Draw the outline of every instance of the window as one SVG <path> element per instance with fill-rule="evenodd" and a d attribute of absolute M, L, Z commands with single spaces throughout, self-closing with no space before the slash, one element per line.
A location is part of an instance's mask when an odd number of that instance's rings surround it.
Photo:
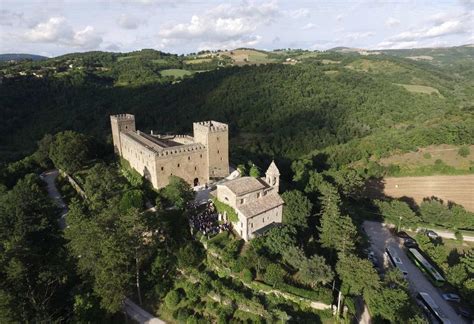
<path fill-rule="evenodd" d="M 240 204 L 244 204 L 244 201 L 246 200 L 242 199 L 240 200 Z"/>
<path fill-rule="evenodd" d="M 202 158 L 202 154 L 200 154 L 200 158 Z"/>
<path fill-rule="evenodd" d="M 228 197 L 224 197 L 225 200 L 228 201 L 229 201 Z"/>
<path fill-rule="evenodd" d="M 220 152 L 221 151 L 217 150 L 217 154 L 220 154 Z"/>
<path fill-rule="evenodd" d="M 179 162 L 177 165 L 178 169 L 180 166 Z"/>
<path fill-rule="evenodd" d="M 251 225 L 251 228 L 253 228 L 253 223 L 249 224 Z"/>
<path fill-rule="evenodd" d="M 190 161 L 190 156 L 188 156 L 188 161 Z"/>
<path fill-rule="evenodd" d="M 257 198 L 260 198 L 260 193 L 257 193 Z"/>
<path fill-rule="evenodd" d="M 196 165 L 194 168 L 195 172 L 197 169 Z"/>
<path fill-rule="evenodd" d="M 222 161 L 223 159 L 221 156 L 220 160 Z"/>
<path fill-rule="evenodd" d="M 265 218 L 263 216 L 262 221 L 263 224 L 265 222 Z"/>
<path fill-rule="evenodd" d="M 219 137 L 215 138 L 218 140 L 216 141 L 219 141 Z"/>
<path fill-rule="evenodd" d="M 162 165 L 161 170 L 162 171 L 164 171 L 164 167 Z"/>

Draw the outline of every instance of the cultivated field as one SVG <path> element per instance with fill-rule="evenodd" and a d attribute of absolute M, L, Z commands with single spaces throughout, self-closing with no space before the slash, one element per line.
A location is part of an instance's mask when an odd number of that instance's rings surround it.
<path fill-rule="evenodd" d="M 410 92 L 419 93 L 431 94 L 434 93 L 440 96 L 441 96 L 438 89 L 432 87 L 420 85 L 403 84 L 399 84 L 395 83 L 397 85 L 402 86 L 407 90 Z"/>
<path fill-rule="evenodd" d="M 419 204 L 425 197 L 435 196 L 446 202 L 451 201 L 464 206 L 469 211 L 474 212 L 474 175 L 460 175 L 458 176 L 437 176 L 415 177 L 406 177 L 384 178 L 384 191 L 385 195 L 397 198 L 405 196 L 412 198 Z"/>

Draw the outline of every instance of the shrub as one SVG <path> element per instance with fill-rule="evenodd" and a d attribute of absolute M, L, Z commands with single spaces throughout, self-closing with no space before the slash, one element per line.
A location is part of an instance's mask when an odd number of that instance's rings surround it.
<path fill-rule="evenodd" d="M 464 146 L 460 147 L 458 151 L 458 155 L 462 156 L 463 157 L 467 157 L 470 153 L 470 148 L 467 146 Z"/>
<path fill-rule="evenodd" d="M 431 159 L 432 156 L 431 155 L 429 152 L 427 152 L 423 154 L 423 157 L 426 159 Z"/>
<path fill-rule="evenodd" d="M 272 263 L 267 266 L 264 276 L 264 280 L 269 284 L 275 287 L 283 283 L 286 272 L 285 271 L 280 265 Z"/>
<path fill-rule="evenodd" d="M 224 212 L 226 212 L 228 219 L 232 222 L 237 222 L 238 220 L 238 216 L 234 209 L 226 204 L 219 201 L 215 198 L 213 199 L 213 203 L 219 213 L 224 214 Z"/>
<path fill-rule="evenodd" d="M 176 290 L 170 290 L 165 297 L 165 303 L 168 308 L 173 310 L 177 308 L 178 305 L 181 300 L 181 297 L 178 291 Z"/>
<path fill-rule="evenodd" d="M 456 230 L 454 234 L 455 237 L 457 241 L 462 242 L 463 242 L 463 237 L 462 233 L 458 230 Z"/>
<path fill-rule="evenodd" d="M 241 276 L 242 280 L 247 283 L 251 282 L 254 279 L 252 271 L 249 269 L 247 268 L 242 271 Z"/>

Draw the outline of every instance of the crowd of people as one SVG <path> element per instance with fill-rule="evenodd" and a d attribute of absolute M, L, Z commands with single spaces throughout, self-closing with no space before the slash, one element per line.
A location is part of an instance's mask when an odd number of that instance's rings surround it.
<path fill-rule="evenodd" d="M 217 210 L 216 211 L 215 207 L 212 202 L 208 202 L 205 206 L 193 206 L 194 211 L 191 215 L 189 222 L 193 233 L 200 232 L 208 238 L 218 234 L 223 231 L 230 231 L 231 229 L 230 225 L 227 221 L 223 222 L 219 222 Z"/>

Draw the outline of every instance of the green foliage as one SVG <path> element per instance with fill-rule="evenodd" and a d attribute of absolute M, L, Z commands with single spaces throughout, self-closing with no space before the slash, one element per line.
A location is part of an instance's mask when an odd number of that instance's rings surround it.
<path fill-rule="evenodd" d="M 248 283 L 252 281 L 253 281 L 254 277 L 252 271 L 249 269 L 247 268 L 242 271 L 241 276 L 243 281 Z"/>
<path fill-rule="evenodd" d="M 120 158 L 121 172 L 122 174 L 128 181 L 132 186 L 139 188 L 143 186 L 144 180 L 142 176 L 134 169 L 130 166 L 129 162 L 121 157 Z"/>
<path fill-rule="evenodd" d="M 279 265 L 274 263 L 268 265 L 265 272 L 264 277 L 265 282 L 266 282 L 274 287 L 275 287 L 284 282 L 284 278 L 286 274 L 285 270 Z"/>
<path fill-rule="evenodd" d="M 124 211 L 125 211 L 132 208 L 140 210 L 142 210 L 144 206 L 144 195 L 142 191 L 140 190 L 134 189 L 136 190 L 131 190 L 124 193 L 120 201 L 120 209 Z"/>
<path fill-rule="evenodd" d="M 379 208 L 380 214 L 382 214 L 385 220 L 393 224 L 397 224 L 400 222 L 402 227 L 415 228 L 419 224 L 421 220 L 409 206 L 408 204 L 404 202 L 399 200 L 394 200 L 388 201 L 374 200 L 375 205 Z"/>
<path fill-rule="evenodd" d="M 238 220 L 238 216 L 235 210 L 230 206 L 224 203 L 219 201 L 217 198 L 213 198 L 212 201 L 218 213 L 224 214 L 225 213 L 230 221 L 233 222 L 237 222 Z"/>
<path fill-rule="evenodd" d="M 325 259 L 321 256 L 314 255 L 310 258 L 304 260 L 300 265 L 299 270 L 296 274 L 296 278 L 301 284 L 309 286 L 313 288 L 318 286 L 327 284 L 333 279 L 334 275 L 331 267 L 327 264 Z"/>
<path fill-rule="evenodd" d="M 40 181 L 36 175 L 30 174 L 21 179 L 11 190 L 0 195 L 0 243 L 2 250 L 0 261 L 0 312 L 0 319 L 27 322 L 50 322 L 61 321 L 67 309 L 71 306 L 69 298 L 69 286 L 71 278 L 69 262 L 63 246 L 64 242 L 60 233 L 57 220 L 58 214 L 56 209 L 46 194 L 40 186 Z"/>
<path fill-rule="evenodd" d="M 431 159 L 432 156 L 431 155 L 429 152 L 427 152 L 423 154 L 423 157 L 426 159 Z"/>
<path fill-rule="evenodd" d="M 466 157 L 470 154 L 470 150 L 468 146 L 461 146 L 459 150 L 458 151 L 458 155 L 460 155 L 462 157 Z"/>
<path fill-rule="evenodd" d="M 249 170 L 249 176 L 256 178 L 259 178 L 261 175 L 261 173 L 258 167 L 254 164 L 252 164 Z"/>
<path fill-rule="evenodd" d="M 371 262 L 368 260 L 361 259 L 351 254 L 346 255 L 342 255 L 336 266 L 336 271 L 343 283 L 343 293 L 349 294 L 360 295 L 365 292 L 379 288 L 380 284 L 379 276 L 372 266 Z"/>
<path fill-rule="evenodd" d="M 461 231 L 457 230 L 456 230 L 454 234 L 455 237 L 457 241 L 461 242 L 462 244 L 463 240 L 463 235 Z"/>
<path fill-rule="evenodd" d="M 178 305 L 181 300 L 181 296 L 179 292 L 176 290 L 170 290 L 166 295 L 164 299 L 165 302 L 167 307 L 171 309 L 176 309 Z"/>
<path fill-rule="evenodd" d="M 103 163 L 97 163 L 87 171 L 83 188 L 91 208 L 94 210 L 98 210 L 103 209 L 111 198 L 117 195 L 117 192 L 120 188 L 120 184 L 117 180 L 118 176 L 115 168 L 108 166 Z"/>
<path fill-rule="evenodd" d="M 271 254 L 278 255 L 282 254 L 287 249 L 291 246 L 296 245 L 296 231 L 293 227 L 289 226 L 282 225 L 282 226 L 273 227 L 266 232 L 264 236 L 260 238 L 264 246 Z M 251 244 L 257 244 L 258 242 Z"/>
<path fill-rule="evenodd" d="M 311 211 L 313 206 L 309 199 L 301 192 L 297 190 L 293 190 L 291 191 L 287 191 L 282 194 L 282 197 L 285 203 L 283 210 L 283 223 L 303 228 L 308 228 L 307 218 L 311 215 Z"/>
<path fill-rule="evenodd" d="M 181 178 L 174 176 L 170 176 L 169 183 L 166 187 L 162 188 L 159 193 L 161 197 L 165 199 L 167 205 L 174 206 L 179 209 L 184 210 L 187 205 L 194 199 L 195 194 L 190 185 L 185 181 Z"/>
<path fill-rule="evenodd" d="M 69 173 L 73 173 L 81 169 L 85 164 L 89 157 L 89 144 L 87 138 L 82 134 L 71 131 L 65 131 L 55 135 L 50 147 L 49 155 L 55 166 Z"/>
<path fill-rule="evenodd" d="M 177 256 L 178 266 L 182 268 L 198 267 L 203 260 L 204 256 L 204 252 L 202 247 L 199 243 L 195 242 L 189 242 L 183 247 L 178 250 Z"/>
<path fill-rule="evenodd" d="M 449 205 L 445 205 L 442 201 L 435 199 L 426 199 L 420 204 L 419 209 L 420 215 L 423 221 L 430 224 L 437 225 L 455 229 L 459 228 L 470 229 L 474 229 L 474 213 L 466 211 L 462 206 L 451 203 Z"/>

